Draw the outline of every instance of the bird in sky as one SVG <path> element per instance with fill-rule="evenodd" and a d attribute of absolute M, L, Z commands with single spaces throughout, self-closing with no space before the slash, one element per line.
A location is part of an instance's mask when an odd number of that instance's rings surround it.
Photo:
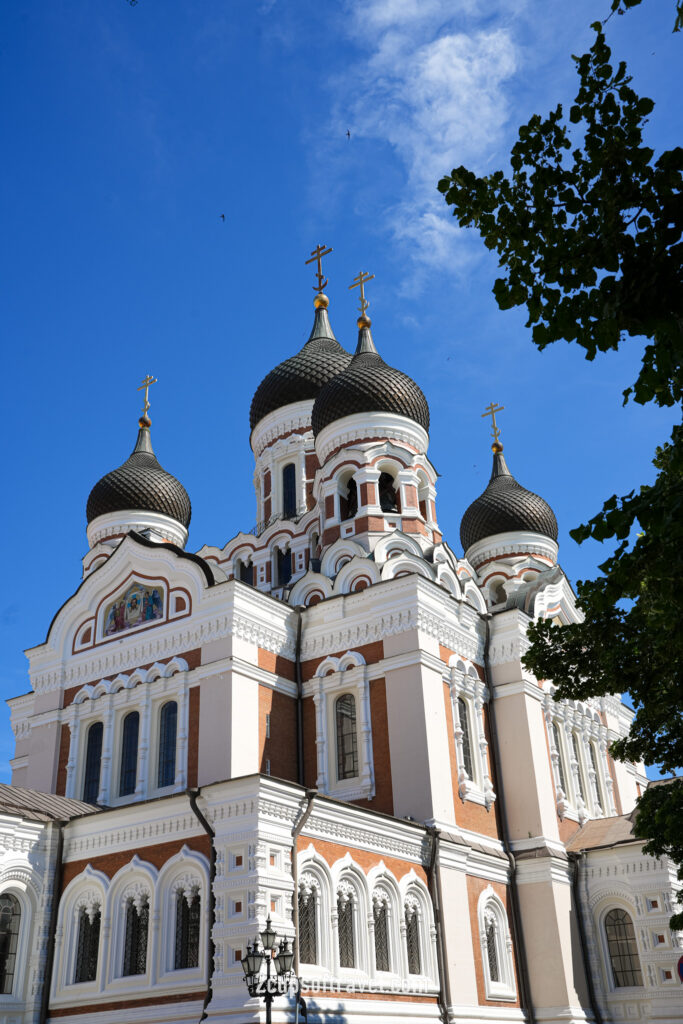
<path fill-rule="evenodd" d="M 350 130 L 347 129 L 346 135 L 349 140 L 351 136 Z"/>
<path fill-rule="evenodd" d="M 223 213 L 221 215 L 220 213 L 220 218 L 224 223 L 225 219 L 225 214 Z"/>

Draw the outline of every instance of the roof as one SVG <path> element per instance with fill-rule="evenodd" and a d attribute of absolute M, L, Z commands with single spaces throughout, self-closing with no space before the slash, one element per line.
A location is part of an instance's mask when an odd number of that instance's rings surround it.
<path fill-rule="evenodd" d="M 461 521 L 460 535 L 463 548 L 466 552 L 471 546 L 484 538 L 507 532 L 526 531 L 538 533 L 556 541 L 558 534 L 557 521 L 553 511 L 544 499 L 521 486 L 510 473 L 502 453 L 502 446 L 494 447 L 492 474 L 486 489 L 466 510 Z"/>
<path fill-rule="evenodd" d="M 635 812 L 627 814 L 605 818 L 600 818 L 587 821 L 584 825 L 569 841 L 566 845 L 567 852 L 573 853 L 630 842 L 642 842 L 633 833 L 633 820 Z"/>
<path fill-rule="evenodd" d="M 143 418 L 139 420 L 140 426 L 135 447 L 128 459 L 116 469 L 108 473 L 97 482 L 90 493 L 87 503 L 86 514 L 88 523 L 100 516 L 108 513 L 131 510 L 149 511 L 165 515 L 188 528 L 191 517 L 191 503 L 185 488 L 176 478 L 162 468 L 153 452 L 148 419 Z"/>
<path fill-rule="evenodd" d="M 0 813 L 37 821 L 52 821 L 69 820 L 99 811 L 99 806 L 73 799 L 25 788 L 0 783 Z"/>

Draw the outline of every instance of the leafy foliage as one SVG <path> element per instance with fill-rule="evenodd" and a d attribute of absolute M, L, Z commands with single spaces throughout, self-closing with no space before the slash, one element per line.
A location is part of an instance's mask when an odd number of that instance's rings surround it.
<path fill-rule="evenodd" d="M 496 251 L 505 274 L 494 282 L 494 294 L 502 310 L 525 304 L 534 343 L 541 349 L 561 338 L 584 347 L 588 360 L 633 338 L 646 338 L 639 375 L 624 399 L 681 407 L 683 347 L 683 152 L 679 147 L 658 156 L 643 141 L 643 130 L 654 103 L 634 92 L 624 61 L 614 68 L 601 24 L 594 23 L 596 38 L 589 52 L 575 59 L 580 87 L 566 119 L 560 104 L 544 119 L 536 114 L 521 129 L 511 154 L 509 176 L 501 170 L 482 178 L 461 165 L 437 185 L 461 226 L 477 228 L 488 248 Z M 559 629 L 545 619 L 530 626 L 531 647 L 523 663 L 540 678 L 553 678 L 558 698 L 584 699 L 629 690 L 636 712 L 630 735 L 612 745 L 612 754 L 621 760 L 660 763 L 666 772 L 683 766 L 683 426 L 675 426 L 671 441 L 656 451 L 656 482 L 620 498 L 613 495 L 591 521 L 571 532 L 575 540 L 613 541 L 616 550 L 600 565 L 601 576 L 576 586 L 584 622 Z M 635 833 L 646 840 L 645 851 L 657 857 L 666 853 L 683 866 L 683 779 L 649 787 L 639 801 Z M 612 0 L 612 12 L 623 13 L 641 0 Z M 676 31 L 682 26 L 683 3 L 676 1 Z M 672 919 L 672 926 L 683 927 L 683 913 Z"/>
<path fill-rule="evenodd" d="M 625 14 L 628 9 L 639 5 L 643 0 L 612 0 L 611 7 L 611 13 L 616 13 L 620 15 Z M 673 31 L 678 33 L 683 27 L 683 0 L 675 0 L 676 17 Z"/>

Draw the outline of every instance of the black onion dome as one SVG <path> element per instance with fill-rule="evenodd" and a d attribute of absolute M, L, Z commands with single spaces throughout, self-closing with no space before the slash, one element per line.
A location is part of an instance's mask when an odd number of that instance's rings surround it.
<path fill-rule="evenodd" d="M 315 399 L 320 389 L 326 382 L 346 368 L 351 359 L 350 355 L 339 343 L 335 337 L 329 321 L 326 305 L 321 304 L 316 307 L 314 324 L 309 339 L 300 351 L 271 370 L 261 382 L 253 397 L 250 410 L 250 426 L 252 430 L 269 413 L 290 404 L 309 399 Z"/>
<path fill-rule="evenodd" d="M 385 363 L 377 351 L 371 336 L 369 317 L 359 319 L 359 338 L 356 353 L 347 368 L 327 383 L 318 394 L 312 413 L 313 432 L 317 436 L 324 427 L 346 416 L 364 412 L 388 412 L 409 418 L 428 431 L 430 422 L 429 408 L 425 397 L 419 386 L 408 376 Z"/>
<path fill-rule="evenodd" d="M 129 458 L 118 468 L 107 474 L 95 484 L 88 498 L 86 512 L 88 524 L 98 517 L 109 513 L 130 510 L 147 511 L 165 515 L 188 527 L 191 519 L 191 503 L 185 488 L 177 479 L 162 468 L 153 451 L 148 420 L 141 419 L 136 445 Z"/>
<path fill-rule="evenodd" d="M 494 449 L 492 474 L 487 488 L 468 508 L 461 519 L 460 538 L 464 551 L 482 539 L 501 533 L 517 531 L 528 531 L 541 534 L 557 541 L 558 527 L 554 512 L 543 498 L 521 486 L 510 473 L 503 455 L 501 450 Z"/>

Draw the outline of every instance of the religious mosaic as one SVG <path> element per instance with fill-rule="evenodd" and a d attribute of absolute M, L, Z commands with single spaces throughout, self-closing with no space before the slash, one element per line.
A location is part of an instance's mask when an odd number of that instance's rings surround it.
<path fill-rule="evenodd" d="M 139 583 L 134 583 L 121 595 L 108 606 L 105 613 L 104 635 L 108 636 L 127 630 L 145 623 L 163 618 L 164 610 L 164 591 L 162 587 L 147 587 Z"/>

